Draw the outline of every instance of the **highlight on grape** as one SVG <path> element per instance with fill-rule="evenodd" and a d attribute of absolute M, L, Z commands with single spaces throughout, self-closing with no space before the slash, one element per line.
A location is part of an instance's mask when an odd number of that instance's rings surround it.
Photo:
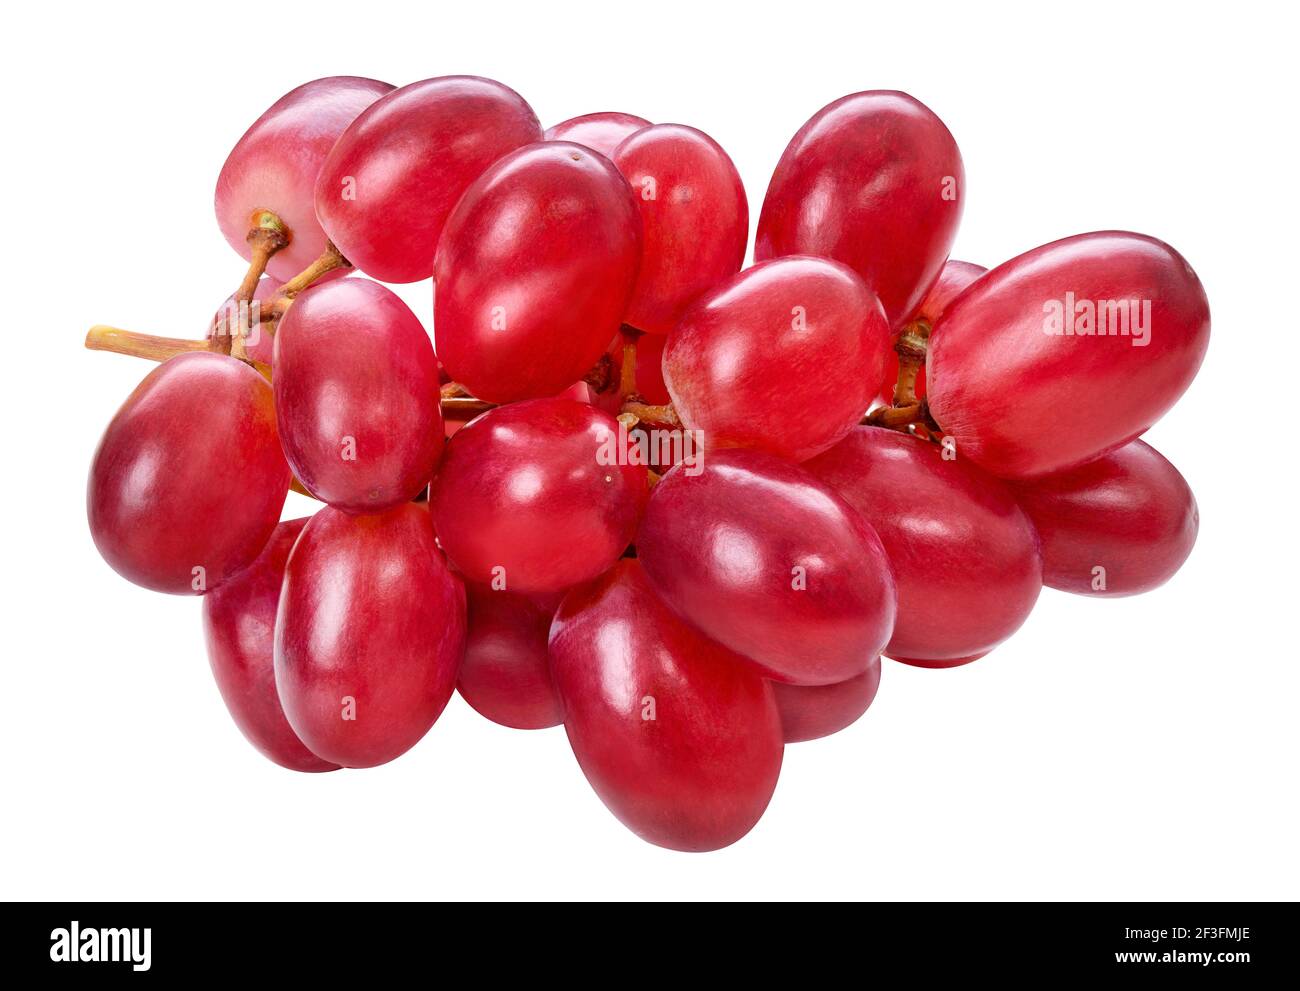
<path fill-rule="evenodd" d="M 949 669 L 987 656 L 1021 627 L 1045 587 L 1102 598 L 1148 592 L 1172 578 L 1193 550 L 1200 518 L 1189 483 L 1143 436 L 1189 387 L 1209 347 L 1209 302 L 1191 265 L 1164 241 L 1114 229 L 1066 236 L 989 268 L 950 257 L 968 190 L 958 142 L 934 112 L 906 93 L 867 90 L 829 102 L 789 139 L 757 216 L 754 262 L 744 265 L 751 215 L 737 163 L 703 130 L 614 111 L 588 112 L 545 129 L 521 94 L 489 78 L 450 75 L 399 86 L 349 75 L 312 80 L 278 99 L 235 143 L 216 182 L 217 227 L 247 266 L 201 335 L 172 339 L 99 324 L 86 346 L 157 362 L 109 422 L 91 465 L 86 505 L 91 536 L 107 564 L 132 583 L 172 595 L 200 595 L 209 666 L 237 727 L 268 760 L 299 773 L 365 768 L 392 761 L 420 742 L 455 692 L 490 721 L 521 730 L 563 726 L 577 763 L 610 811 L 640 838 L 679 851 L 712 851 L 741 839 L 759 820 L 775 791 L 786 745 L 844 731 L 870 708 L 888 663 Z M 426 281 L 434 322 L 427 327 L 386 284 Z M 318 501 L 311 517 L 281 520 L 290 489 Z"/>

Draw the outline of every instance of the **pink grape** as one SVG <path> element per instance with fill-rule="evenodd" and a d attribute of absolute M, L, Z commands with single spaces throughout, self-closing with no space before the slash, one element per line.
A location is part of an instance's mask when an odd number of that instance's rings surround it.
<path fill-rule="evenodd" d="M 1031 518 L 1042 540 L 1045 584 L 1058 589 L 1085 595 L 1122 596 L 1148 591 L 1168 581 L 1189 556 L 1199 531 L 1199 511 L 1192 491 L 1179 471 L 1157 451 L 1141 441 L 1133 441 L 1094 461 L 1062 473 L 1017 485 L 1017 500 Z"/>
<path fill-rule="evenodd" d="M 313 755 L 291 729 L 279 700 L 274 673 L 274 626 L 284 571 L 293 545 L 308 520 L 304 518 L 280 523 L 259 557 L 250 566 L 203 598 L 203 624 L 210 664 L 223 700 L 240 731 L 259 752 L 276 763 L 291 770 L 314 772 L 334 770 L 338 766 Z"/>
<path fill-rule="evenodd" d="M 863 715 L 876 698 L 883 666 L 877 657 L 866 671 L 842 682 L 816 686 L 802 686 L 773 682 L 772 687 L 782 724 L 784 741 L 788 743 L 801 742 L 829 736 L 846 728 Z"/>
<path fill-rule="evenodd" d="M 275 336 L 274 388 L 280 437 L 297 477 L 316 498 L 351 512 L 376 512 L 409 501 L 428 484 L 443 447 L 438 368 L 430 339 L 417 318 L 392 291 L 365 278 L 351 278 L 310 288 L 299 296 L 281 320 Z"/>
<path fill-rule="evenodd" d="M 516 729 L 540 729 L 562 724 L 564 712 L 550 676 L 547 641 L 555 604 L 548 606 L 522 595 L 473 584 L 468 585 L 468 630 L 465 656 L 457 681 L 458 691 L 475 710 L 494 722 Z"/>
<path fill-rule="evenodd" d="M 807 469 L 853 505 L 876 531 L 892 564 L 898 595 L 898 609 L 893 634 L 884 652 L 893 658 L 922 666 L 947 667 L 978 659 L 1017 630 L 1027 618 L 1042 588 L 1042 562 L 1038 534 L 1005 485 L 962 459 L 945 460 L 938 447 L 898 432 L 874 427 L 858 427 L 836 447 L 806 464 Z"/>
<path fill-rule="evenodd" d="M 573 143 L 549 142 L 532 145 L 507 156 L 478 178 L 461 199 L 444 230 L 436 261 L 435 328 L 438 355 L 453 378 L 482 400 L 499 403 L 554 395 L 585 376 L 618 330 L 634 285 L 641 252 L 640 222 L 628 183 L 607 159 Z"/>
<path fill-rule="evenodd" d="M 965 177 L 960 153 L 950 131 L 928 108 L 907 94 L 891 91 L 867 91 L 846 96 L 824 107 L 799 130 L 784 152 L 769 185 L 756 231 L 755 260 L 795 254 L 818 255 L 848 264 L 880 298 L 892 327 L 896 329 L 909 320 L 939 275 L 956 236 L 965 193 Z"/>
<path fill-rule="evenodd" d="M 851 270 L 841 264 L 816 258 L 793 257 L 757 264 L 713 289 L 692 306 L 668 338 L 663 357 L 664 379 L 678 414 L 688 428 L 702 431 L 706 448 L 755 447 L 799 462 L 826 450 L 846 435 L 866 412 L 881 380 L 890 339 L 885 314 L 875 296 Z"/>
<path fill-rule="evenodd" d="M 1201 283 L 1186 261 L 1167 244 L 1143 235 L 1124 232 L 1100 232 L 1071 237 L 1034 249 L 991 270 L 949 307 L 931 334 L 927 357 L 927 386 L 930 411 L 964 456 L 1002 478 L 1027 478 L 1062 471 L 1111 451 L 1142 434 L 1183 394 L 1199 368 L 1209 343 L 1209 308 Z M 1103 321 L 1112 334 L 1054 333 L 1084 327 L 1096 331 Z"/>
<path fill-rule="evenodd" d="M 889 561 L 877 535 L 856 511 L 824 484 L 800 467 L 758 451 L 737 450 L 712 453 L 693 474 L 685 464 L 673 469 L 655 486 L 637 537 L 637 555 L 657 592 L 674 611 L 714 640 L 759 664 L 770 678 L 800 684 L 832 684 L 855 676 L 874 663 L 892 634 L 897 598 Z"/>
<path fill-rule="evenodd" d="M 761 817 L 775 788 L 783 755 L 782 730 L 771 687 L 750 665 L 679 620 L 654 594 L 637 560 L 624 560 L 593 583 L 570 592 L 560 606 L 549 634 L 552 673 L 564 705 L 566 734 L 585 776 L 610 811 L 633 832 L 652 843 L 684 852 L 723 848 L 744 836 Z"/>
<path fill-rule="evenodd" d="M 307 747 L 322 759 L 347 767 L 370 767 L 395 759 L 420 740 L 441 714 L 453 690 L 465 643 L 465 595 L 462 583 L 447 567 L 438 549 L 427 508 L 409 502 L 381 514 L 354 517 L 330 506 L 319 511 L 302 531 L 288 561 L 275 628 L 275 680 L 288 722 Z"/>
<path fill-rule="evenodd" d="M 641 331 L 664 336 L 674 328 L 687 306 L 707 290 L 739 271 L 745 255 L 748 233 L 748 209 L 743 183 L 730 157 L 711 137 L 693 128 L 677 124 L 661 124 L 643 128 L 625 139 L 612 153 L 612 161 L 633 188 L 643 227 L 643 254 L 635 289 L 624 320 Z"/>
<path fill-rule="evenodd" d="M 247 260 L 252 254 L 246 240 L 256 212 L 273 211 L 289 230 L 291 242 L 271 258 L 267 272 L 284 282 L 308 267 L 326 249 L 327 237 L 316 217 L 315 191 L 319 170 L 337 139 L 362 111 L 393 89 L 390 84 L 360 77 L 338 76 L 313 80 L 289 92 L 264 113 L 241 138 L 225 162 L 216 185 L 215 205 L 218 222 L 226 241 Z"/>
<path fill-rule="evenodd" d="M 323 164 L 315 188 L 315 209 L 326 232 L 351 263 L 375 279 L 394 284 L 429 279 L 441 231 L 454 206 L 471 183 L 498 158 L 542 137 L 536 116 L 520 95 L 497 81 L 471 76 L 444 76 L 406 85 L 373 104 L 346 129 Z"/>
<path fill-rule="evenodd" d="M 643 465 L 611 463 L 633 460 L 619 449 L 619 425 L 610 415 L 590 405 L 567 399 L 554 398 L 516 403 L 488 411 L 461 429 L 448 443 L 431 495 L 431 505 L 439 538 L 450 559 L 469 581 L 527 594 L 555 592 L 594 578 L 614 564 L 631 541 L 647 497 L 647 471 Z"/>
<path fill-rule="evenodd" d="M 255 560 L 275 529 L 292 479 L 277 434 L 271 386 L 243 361 L 209 352 L 193 352 L 172 357 L 150 372 L 120 408 L 105 431 L 92 461 L 87 492 L 87 513 L 92 536 L 102 556 L 120 575 L 145 588 L 175 594 L 200 594 L 213 589 Z"/>
<path fill-rule="evenodd" d="M 611 157 L 614 148 L 627 137 L 643 128 L 651 126 L 651 122 L 635 115 L 618 112 L 598 112 L 569 119 L 546 130 L 544 137 L 546 141 L 567 141 L 582 145 L 607 157 Z"/>

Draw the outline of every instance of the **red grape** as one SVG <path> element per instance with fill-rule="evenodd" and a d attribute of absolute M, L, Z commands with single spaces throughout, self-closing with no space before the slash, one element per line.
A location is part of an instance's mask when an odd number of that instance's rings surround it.
<path fill-rule="evenodd" d="M 568 141 L 582 145 L 609 158 L 615 147 L 628 136 L 645 127 L 651 126 L 651 122 L 635 115 L 618 112 L 598 112 L 569 119 L 546 130 L 544 137 L 546 141 Z"/>
<path fill-rule="evenodd" d="M 542 137 L 535 113 L 517 93 L 496 81 L 470 76 L 445 76 L 414 83 L 392 92 L 367 109 L 344 132 L 322 166 L 315 188 L 316 214 L 335 245 L 356 266 L 374 278 L 390 283 L 407 283 L 429 278 L 440 233 L 454 206 L 471 183 L 498 158 Z"/>
<path fill-rule="evenodd" d="M 834 684 L 815 686 L 801 686 L 773 682 L 774 697 L 780 714 L 785 743 L 809 741 L 831 735 L 845 729 L 863 715 L 876 697 L 880 681 L 882 665 L 877 657 L 866 671 L 850 679 Z"/>
<path fill-rule="evenodd" d="M 890 332 L 878 299 L 847 267 L 824 259 L 793 257 L 757 264 L 712 290 L 692 306 L 669 337 L 663 357 L 664 378 L 679 416 L 687 427 L 702 431 L 706 448 L 755 447 L 796 460 L 804 460 L 828 448 L 844 437 L 866 412 L 882 378 Z"/>
<path fill-rule="evenodd" d="M 1181 567 L 1195 544 L 1199 523 L 1197 503 L 1184 477 L 1160 453 L 1141 441 L 1134 441 L 1073 470 L 1017 485 L 1017 497 L 1042 538 L 1045 584 L 1068 592 L 1104 596 L 1125 596 L 1147 591 L 1164 583 Z"/>
<path fill-rule="evenodd" d="M 628 183 L 606 158 L 566 141 L 531 145 L 500 160 L 469 188 L 448 221 L 436 254 L 435 331 L 438 355 L 453 378 L 480 399 L 498 403 L 553 395 L 580 379 L 592 368 L 618 329 L 635 281 L 640 255 L 640 222 Z"/>
<path fill-rule="evenodd" d="M 898 594 L 898 610 L 893 635 L 884 652 L 893 658 L 928 667 L 954 666 L 978 658 L 1011 635 L 1026 620 L 1042 588 L 1042 564 L 1038 535 L 1004 484 L 962 460 L 945 460 L 936 446 L 898 432 L 862 426 L 834 448 L 807 464 L 807 469 L 841 494 L 876 530 L 893 567 Z"/>
<path fill-rule="evenodd" d="M 657 599 L 636 560 L 624 560 L 593 584 L 572 591 L 562 602 L 549 634 L 552 673 L 564 705 L 566 732 L 583 772 L 609 810 L 640 837 L 658 845 L 682 851 L 707 851 L 727 846 L 744 836 L 763 814 L 776 785 L 783 753 L 781 725 L 770 685 L 749 664 L 691 629 Z"/>
<path fill-rule="evenodd" d="M 299 479 L 315 497 L 350 512 L 376 512 L 410 500 L 428 483 L 444 444 L 437 362 L 430 339 L 415 315 L 387 288 L 363 278 L 351 278 L 311 288 L 300 295 L 283 317 L 276 335 L 274 388 L 280 436 L 287 456 Z"/>
<path fill-rule="evenodd" d="M 663 355 L 668 339 L 661 335 L 646 334 L 638 338 L 636 344 L 636 362 L 635 375 L 636 391 L 647 404 L 666 404 L 672 401 L 663 377 Z"/>
<path fill-rule="evenodd" d="M 449 570 L 439 551 L 426 507 L 408 502 L 379 515 L 353 516 L 328 506 L 318 512 L 302 532 L 288 561 L 275 628 L 275 679 L 289 724 L 311 751 L 326 760 L 348 767 L 373 767 L 398 757 L 421 739 L 442 712 L 452 692 L 465 644 L 465 594 L 461 581 Z"/>
<path fill-rule="evenodd" d="M 758 451 L 735 450 L 712 453 L 692 475 L 683 464 L 666 474 L 654 489 L 637 537 L 637 555 L 657 592 L 672 609 L 714 640 L 759 664 L 770 678 L 800 684 L 832 684 L 858 675 L 876 660 L 892 633 L 897 598 L 888 559 L 877 535 L 843 499 L 802 468 Z"/>
<path fill-rule="evenodd" d="M 1204 358 L 1210 331 L 1208 304 L 1201 283 L 1185 260 L 1164 242 L 1128 232 L 1101 232 L 1070 237 L 1035 249 L 995 268 L 953 302 L 933 330 L 927 354 L 927 387 L 931 413 L 963 455 L 1000 477 L 1024 478 L 1057 472 L 1095 458 L 1137 437 L 1166 412 L 1189 385 Z M 1110 330 L 1101 334 L 1082 334 L 1085 319 L 1090 330 Z"/>
<path fill-rule="evenodd" d="M 519 729 L 541 729 L 563 723 L 563 710 L 550 676 L 547 645 L 549 628 L 555 610 L 522 595 L 471 584 L 467 586 L 468 600 L 468 629 L 465 655 L 456 684 L 460 694 L 476 711 L 498 724 Z"/>
<path fill-rule="evenodd" d="M 390 84 L 358 77 L 338 76 L 315 80 L 298 87 L 280 99 L 255 122 L 236 145 L 225 162 L 217 182 L 215 204 L 218 223 L 228 243 L 247 260 L 252 256 L 247 240 L 255 212 L 273 211 L 290 231 L 291 241 L 271 258 L 267 271 L 282 281 L 290 279 L 311 264 L 326 249 L 327 237 L 316 217 L 315 188 L 321 167 L 336 140 L 362 111 L 394 88 Z"/>
<path fill-rule="evenodd" d="M 709 136 L 693 128 L 675 123 L 649 126 L 628 137 L 614 151 L 611 159 L 633 188 L 643 225 L 643 253 L 635 290 L 624 319 L 642 332 L 664 335 L 673 329 L 687 306 L 707 290 L 739 271 L 745 255 L 748 232 L 748 207 L 741 178 L 728 154 Z"/>
<path fill-rule="evenodd" d="M 965 192 L 962 160 L 954 139 L 940 119 L 916 99 L 897 91 L 870 91 L 845 96 L 822 109 L 801 128 L 785 150 L 768 187 L 756 234 L 755 260 L 793 254 L 811 254 L 834 259 L 852 267 L 880 298 L 891 325 L 897 328 L 910 319 L 940 273 L 956 235 Z"/>
<path fill-rule="evenodd" d="M 285 567 L 293 545 L 308 519 L 281 522 L 258 558 L 239 574 L 203 598 L 203 622 L 210 664 L 222 697 L 236 725 L 253 746 L 272 761 L 291 770 L 314 772 L 334 770 L 337 766 L 312 754 L 291 729 L 279 700 L 274 677 L 274 625 Z"/>
<path fill-rule="evenodd" d="M 647 471 L 643 465 L 609 463 L 633 460 L 619 449 L 619 425 L 610 415 L 588 404 L 556 398 L 517 403 L 487 411 L 450 439 L 430 499 L 439 538 L 451 561 L 472 582 L 529 594 L 557 591 L 594 578 L 613 564 L 630 543 L 647 497 Z"/>
<path fill-rule="evenodd" d="M 254 369 L 236 359 L 208 352 L 193 352 L 172 357 L 149 373 L 111 420 L 94 455 L 88 483 L 87 508 L 90 531 L 102 556 L 120 575 L 145 588 L 176 594 L 204 594 L 256 559 L 276 527 L 292 476 L 279 446 L 271 386 Z"/>
<path fill-rule="evenodd" d="M 938 279 L 916 312 L 915 320 L 924 321 L 933 327 L 948 305 L 969 285 L 988 270 L 983 267 L 972 263 L 950 259 L 945 265 Z M 899 362 L 897 353 L 891 349 L 887 357 L 886 370 L 880 393 L 880 400 L 888 405 L 893 403 L 894 388 L 898 378 Z M 916 377 L 914 392 L 917 399 L 925 398 L 925 374 L 920 374 Z"/>
<path fill-rule="evenodd" d="M 274 335 L 268 332 L 261 322 L 252 322 L 253 309 L 250 303 L 247 313 L 241 313 L 241 309 L 232 293 L 221 305 L 209 324 L 207 338 L 232 336 L 240 330 L 241 321 L 247 324 L 244 343 L 248 357 L 265 365 L 273 365 Z M 260 279 L 253 297 L 259 304 L 272 299 L 283 284 L 280 280 L 268 276 Z"/>

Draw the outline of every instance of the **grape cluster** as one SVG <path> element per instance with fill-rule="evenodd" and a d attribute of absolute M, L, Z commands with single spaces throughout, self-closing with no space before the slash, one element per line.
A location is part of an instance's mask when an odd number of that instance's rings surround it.
<path fill-rule="evenodd" d="M 902 92 L 861 92 L 830 103 L 797 131 L 775 169 L 757 223 L 754 264 L 743 268 L 750 214 L 736 165 L 708 134 L 621 113 L 593 113 L 544 130 L 523 98 L 494 80 L 454 75 L 401 87 L 349 76 L 314 80 L 282 97 L 240 139 L 219 174 L 215 201 L 220 229 L 249 267 L 201 339 L 162 338 L 96 326 L 87 345 L 159 361 L 107 426 L 87 486 L 90 530 L 104 560 L 131 582 L 166 593 L 201 595 L 210 666 L 237 725 L 269 759 L 299 772 L 370 767 L 398 758 L 430 729 L 455 689 L 487 719 L 524 730 L 563 725 L 584 774 L 613 813 L 646 841 L 681 850 L 712 850 L 739 840 L 765 811 L 788 743 L 832 734 L 858 719 L 876 696 L 884 658 L 941 669 L 981 658 L 1022 625 L 1044 585 L 1086 595 L 1123 596 L 1159 586 L 1181 566 L 1197 537 L 1197 504 L 1178 470 L 1139 438 L 1186 390 L 1208 348 L 1209 308 L 1197 275 L 1168 244 L 1130 232 L 1085 233 L 1036 248 L 992 269 L 949 259 L 965 196 L 963 165 L 954 137 L 930 110 Z M 435 287 L 433 336 L 386 285 L 431 279 Z M 325 504 L 311 519 L 279 521 L 291 486 Z"/>

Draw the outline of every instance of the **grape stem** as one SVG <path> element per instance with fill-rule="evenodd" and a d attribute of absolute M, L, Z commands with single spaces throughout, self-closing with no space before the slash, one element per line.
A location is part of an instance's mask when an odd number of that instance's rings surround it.
<path fill-rule="evenodd" d="M 327 242 L 326 248 L 319 257 L 304 270 L 282 285 L 273 298 L 270 305 L 261 315 L 261 319 L 266 322 L 277 320 L 287 311 L 297 296 L 325 275 L 338 269 L 353 267 L 347 259 L 332 242 Z"/>
<path fill-rule="evenodd" d="M 212 351 L 220 347 L 216 339 L 196 340 L 164 337 L 139 333 L 105 325 L 96 325 L 88 331 L 85 341 L 85 347 L 90 350 L 105 351 L 161 362 L 182 353 Z"/>
<path fill-rule="evenodd" d="M 252 225 L 246 237 L 251 253 L 248 269 L 232 297 L 237 318 L 230 334 L 217 332 L 214 336 L 219 351 L 243 361 L 249 361 L 245 341 L 249 330 L 248 319 L 248 305 L 254 297 L 259 282 L 271 258 L 290 243 L 291 234 L 277 215 L 270 211 L 258 210 L 252 214 Z M 222 330 L 230 324 L 223 318 L 221 322 Z"/>
<path fill-rule="evenodd" d="M 622 404 L 619 419 L 628 423 L 629 428 L 633 426 L 639 421 L 643 421 L 673 428 L 680 428 L 682 423 L 675 409 L 671 403 L 660 405 L 652 405 L 630 399 Z"/>

